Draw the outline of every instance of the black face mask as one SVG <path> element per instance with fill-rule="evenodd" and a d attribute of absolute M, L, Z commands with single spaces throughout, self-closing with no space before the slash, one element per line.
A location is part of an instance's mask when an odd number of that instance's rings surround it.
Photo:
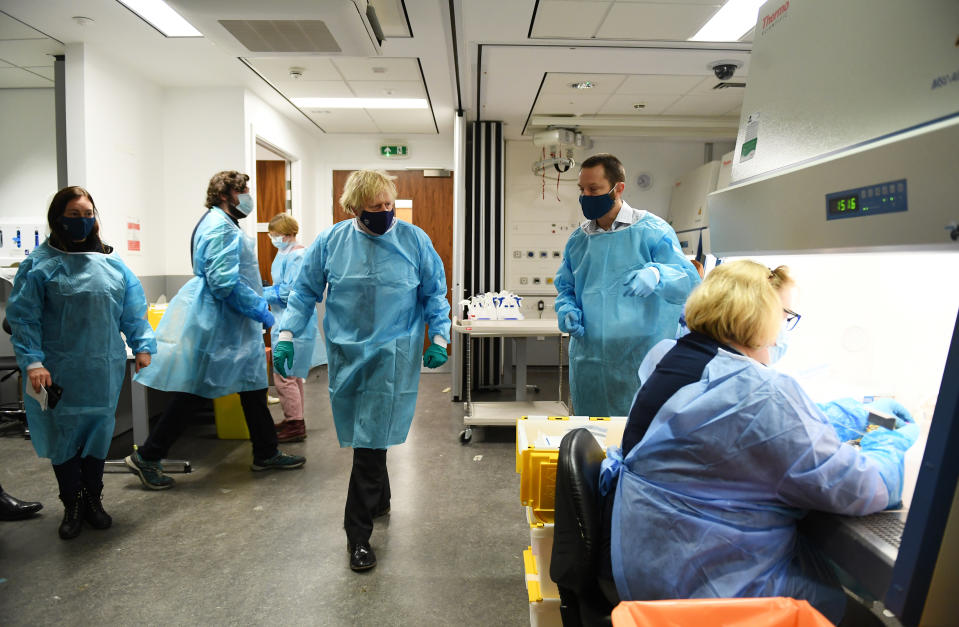
<path fill-rule="evenodd" d="M 359 218 L 363 225 L 372 232 L 381 235 L 385 233 L 392 224 L 395 216 L 395 210 L 392 209 L 388 211 L 376 212 L 363 211 Z"/>

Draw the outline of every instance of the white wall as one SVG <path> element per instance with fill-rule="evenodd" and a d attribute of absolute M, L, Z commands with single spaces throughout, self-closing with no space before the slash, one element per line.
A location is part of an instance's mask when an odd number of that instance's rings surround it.
<path fill-rule="evenodd" d="M 161 146 L 164 166 L 162 182 L 163 251 L 165 262 L 161 275 L 192 275 L 190 255 L 190 235 L 196 223 L 203 214 L 207 188 L 210 178 L 219 171 L 228 170 L 248 171 L 245 155 L 244 129 L 244 90 L 240 88 L 166 88 L 163 93 L 162 117 L 160 121 L 163 131 Z"/>
<path fill-rule="evenodd" d="M 590 151 L 578 149 L 573 153 L 577 165 L 562 175 L 551 169 L 544 178 L 532 173 L 531 165 L 542 158 L 542 148 L 533 145 L 532 141 L 506 141 L 505 183 L 506 247 L 506 287 L 522 295 L 537 295 L 536 299 L 526 298 L 523 304 L 528 316 L 540 296 L 551 296 L 556 294 L 551 282 L 561 261 L 556 252 L 561 253 L 570 234 L 584 219 L 578 203 L 578 164 L 592 154 L 607 152 L 617 156 L 623 163 L 626 170 L 625 200 L 633 207 L 646 210 L 665 218 L 668 213 L 670 199 L 675 179 L 704 163 L 704 143 L 691 141 L 650 141 L 635 139 L 610 139 L 598 138 Z M 647 190 L 640 190 L 635 182 L 641 172 L 650 173 L 654 184 Z M 733 142 L 716 142 L 713 148 L 713 160 L 732 149 Z M 551 308 L 552 299 L 546 298 L 547 309 Z M 532 260 L 526 256 L 530 251 L 536 255 Z"/>
<path fill-rule="evenodd" d="M 161 108 L 162 89 L 88 45 L 72 44 L 67 49 L 68 59 L 66 79 L 69 90 L 67 104 L 68 134 L 68 176 L 70 184 L 85 186 L 94 198 L 100 215 L 103 239 L 114 247 L 135 274 L 154 275 L 164 273 L 163 218 L 161 212 L 163 193 L 163 176 Z M 140 220 L 141 253 L 127 252 L 127 217 Z"/>
<path fill-rule="evenodd" d="M 57 179 L 54 90 L 50 89 L 0 89 L 0 136 L 3 142 L 0 151 L 0 197 L 3 201 L 0 205 L 0 217 L 35 217 L 44 222 L 49 198 L 57 191 Z"/>

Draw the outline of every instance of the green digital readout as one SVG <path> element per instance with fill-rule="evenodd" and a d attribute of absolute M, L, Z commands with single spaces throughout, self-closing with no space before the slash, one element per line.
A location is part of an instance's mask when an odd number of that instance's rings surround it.
<path fill-rule="evenodd" d="M 858 194 L 853 195 L 831 198 L 828 203 L 828 211 L 832 214 L 844 214 L 859 211 L 860 207 L 859 205 Z"/>

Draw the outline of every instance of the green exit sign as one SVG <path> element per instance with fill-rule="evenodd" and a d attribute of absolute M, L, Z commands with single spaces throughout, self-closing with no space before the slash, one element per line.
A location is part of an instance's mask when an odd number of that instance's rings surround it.
<path fill-rule="evenodd" d="M 387 158 L 399 158 L 408 156 L 408 146 L 403 144 L 396 145 L 380 145 L 380 156 Z"/>

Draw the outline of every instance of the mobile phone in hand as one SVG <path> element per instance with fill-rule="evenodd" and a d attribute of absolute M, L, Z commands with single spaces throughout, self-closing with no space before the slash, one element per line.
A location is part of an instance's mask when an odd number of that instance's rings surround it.
<path fill-rule="evenodd" d="M 63 390 L 59 385 L 52 383 L 46 387 L 47 395 L 47 406 L 51 409 L 55 407 L 62 396 Z"/>

